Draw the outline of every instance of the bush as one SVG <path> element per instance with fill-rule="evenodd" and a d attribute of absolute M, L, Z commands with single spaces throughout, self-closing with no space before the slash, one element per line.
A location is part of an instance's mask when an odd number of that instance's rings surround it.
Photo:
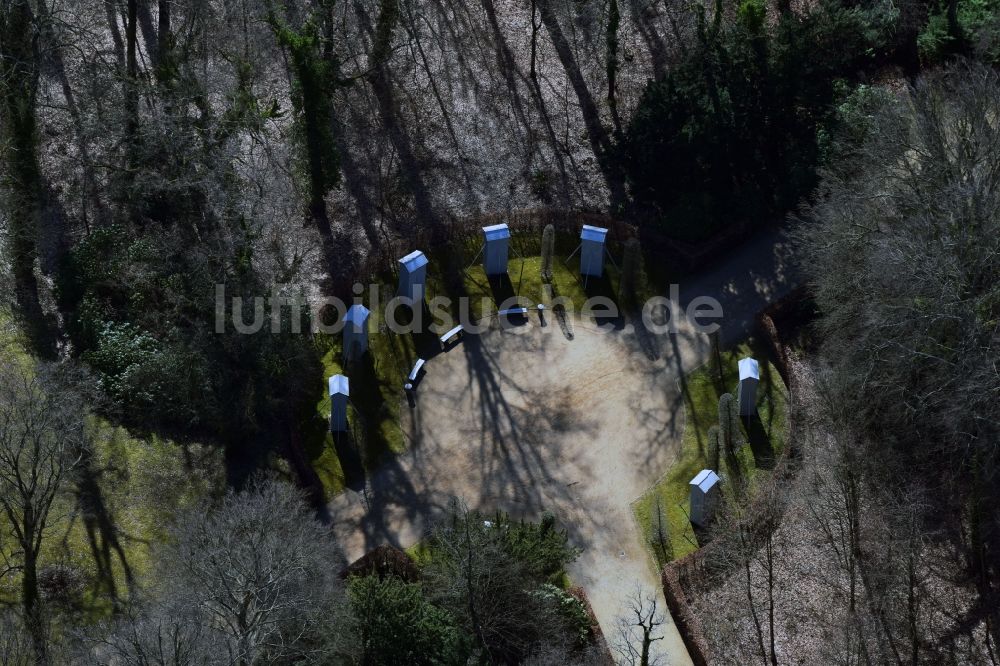
<path fill-rule="evenodd" d="M 896 16 L 890 10 L 849 8 L 831 0 L 826 0 L 798 14 L 777 17 L 777 25 L 769 32 L 765 4 L 756 0 L 742 2 L 735 19 L 716 34 L 702 24 L 699 29 L 700 42 L 666 77 L 648 84 L 626 133 L 624 163 L 637 202 L 650 212 L 668 235 L 685 240 L 701 240 L 734 221 L 758 221 L 792 208 L 814 187 L 819 154 L 818 132 L 834 122 L 833 107 L 841 91 L 837 80 L 856 78 L 858 71 L 874 62 L 875 49 Z"/>
<path fill-rule="evenodd" d="M 932 11 L 926 24 L 919 34 L 917 40 L 918 52 L 922 62 L 929 65 L 943 63 L 950 56 L 963 53 L 974 54 L 979 58 L 994 65 L 1000 63 L 1000 3 L 995 0 L 959 0 L 957 4 L 957 34 L 950 28 L 947 16 L 947 2 L 943 2 Z"/>
<path fill-rule="evenodd" d="M 353 634 L 357 641 L 358 662 L 375 666 L 389 666 L 413 664 L 445 664 L 464 663 L 467 648 L 451 616 L 425 599 L 420 585 L 405 582 L 395 577 L 364 576 L 351 578 L 348 587 L 349 607 Z"/>
<path fill-rule="evenodd" d="M 591 619 L 584 605 L 580 600 L 553 584 L 545 583 L 535 593 L 540 600 L 556 609 L 559 616 L 565 621 L 567 629 L 574 639 L 574 648 L 584 648 L 590 640 Z"/>
<path fill-rule="evenodd" d="M 38 586 L 41 594 L 47 603 L 66 610 L 74 610 L 80 607 L 86 585 L 86 579 L 82 572 L 76 567 L 65 564 L 54 564 L 42 568 L 38 573 Z"/>

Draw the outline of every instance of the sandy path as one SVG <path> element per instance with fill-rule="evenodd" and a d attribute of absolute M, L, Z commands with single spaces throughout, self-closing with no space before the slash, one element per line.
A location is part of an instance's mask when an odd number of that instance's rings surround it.
<path fill-rule="evenodd" d="M 408 547 L 420 539 L 453 496 L 484 512 L 501 509 L 515 515 L 537 518 L 544 509 L 555 513 L 583 553 L 570 567 L 571 578 L 585 590 L 610 641 L 623 603 L 636 584 L 656 593 L 665 609 L 657 575 L 632 520 L 629 504 L 665 472 L 674 457 L 683 421 L 683 403 L 676 378 L 705 361 L 708 339 L 683 323 L 677 335 L 637 337 L 628 325 L 607 333 L 588 320 L 574 319 L 572 341 L 551 320 L 542 328 L 534 315 L 528 324 L 509 330 L 492 330 L 480 336 L 470 336 L 449 351 L 429 360 L 414 410 L 406 409 L 402 429 L 411 440 L 411 449 L 371 477 L 365 495 L 349 491 L 333 499 L 329 507 L 335 532 L 351 561 L 383 542 Z M 738 338 L 761 306 L 790 287 L 783 271 L 778 237 L 764 235 L 725 265 L 682 286 L 682 303 L 702 293 L 719 298 L 725 309 L 724 338 Z M 664 640 L 654 644 L 667 664 L 691 663 L 672 621 L 664 629 Z M 776 265 L 762 268 L 769 256 Z"/>

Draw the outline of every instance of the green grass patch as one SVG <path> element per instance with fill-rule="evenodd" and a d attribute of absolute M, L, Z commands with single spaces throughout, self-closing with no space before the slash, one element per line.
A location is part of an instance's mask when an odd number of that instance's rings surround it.
<path fill-rule="evenodd" d="M 422 540 L 404 550 L 411 558 L 418 567 L 422 568 L 428 565 L 432 557 L 432 551 L 427 542 Z"/>
<path fill-rule="evenodd" d="M 400 403 L 405 400 L 402 391 L 405 378 L 417 357 L 414 344 L 410 336 L 392 334 L 385 325 L 383 311 L 373 309 L 369 323 L 369 353 L 345 370 L 342 357 L 342 336 L 325 336 L 320 339 L 324 378 L 337 374 L 346 374 L 350 381 L 349 433 L 341 436 L 341 451 L 348 447 L 356 452 L 366 472 L 372 472 L 391 455 L 397 455 L 406 450 L 405 438 L 400 426 Z M 347 483 L 347 475 L 329 426 L 331 406 L 325 384 L 316 405 L 318 419 L 305 432 L 306 452 L 329 497 L 343 491 Z"/>
<path fill-rule="evenodd" d="M 217 448 L 194 445 L 184 446 L 155 437 L 144 439 L 133 437 L 125 429 L 94 417 L 90 426 L 93 430 L 93 457 L 91 469 L 101 494 L 101 510 L 84 512 L 76 499 L 72 482 L 67 480 L 52 509 L 39 567 L 67 565 L 79 573 L 84 583 L 79 609 L 84 620 L 95 621 L 107 617 L 113 610 L 111 591 L 120 599 L 129 598 L 130 584 L 141 589 L 152 583 L 153 551 L 166 537 L 168 529 L 178 510 L 193 506 L 224 485 L 222 454 Z M 20 578 L 8 575 L 0 588 L 0 599 L 6 603 L 18 603 Z M 109 528 L 117 539 L 117 548 L 107 538 Z M 12 548 L 14 543 L 5 536 L 3 543 Z"/>
<path fill-rule="evenodd" d="M 683 378 L 682 384 L 685 400 L 685 422 L 681 445 L 677 458 L 668 471 L 657 483 L 632 505 L 633 514 L 645 543 L 653 554 L 659 567 L 696 549 L 699 543 L 688 519 L 689 481 L 700 471 L 708 467 L 708 429 L 718 423 L 718 400 L 723 393 L 730 392 L 735 396 L 738 382 L 738 360 L 750 355 L 760 361 L 761 380 L 757 392 L 757 404 L 761 430 L 754 441 L 759 441 L 761 434 L 769 444 L 770 451 L 754 450 L 744 428 L 742 434 L 745 442 L 736 456 L 745 478 L 751 483 L 756 474 L 769 473 L 769 463 L 784 451 L 787 422 L 787 391 L 776 368 L 768 360 L 764 350 L 749 342 L 723 352 L 721 362 L 722 376 L 720 381 L 717 361 L 713 360 Z M 668 530 L 670 546 L 664 551 L 652 545 L 658 501 Z M 732 472 L 723 461 L 721 473 L 725 477 L 732 477 Z"/>
<path fill-rule="evenodd" d="M 140 589 L 150 583 L 153 564 L 152 550 L 166 538 L 168 529 L 178 510 L 192 506 L 224 486 L 222 452 L 217 448 L 193 444 L 183 445 L 157 437 L 141 438 L 133 436 L 125 429 L 96 416 L 88 421 L 92 450 L 89 476 L 99 489 L 101 506 L 84 510 L 75 496 L 75 474 L 66 478 L 50 512 L 39 564 L 40 570 L 53 565 L 69 566 L 78 573 L 84 584 L 77 610 L 85 621 L 107 618 L 113 610 L 111 591 L 120 599 L 128 598 L 130 591 L 129 581 Z M 26 349 L 9 312 L 0 309 L 0 349 L 26 364 L 32 364 L 36 361 Z M 9 574 L 0 581 L 0 602 L 14 605 L 20 600 L 20 577 Z M 10 561 L 17 561 L 12 535 L 5 533 L 0 536 L 0 543 Z M 58 614 L 54 619 L 53 631 L 61 631 Z M 107 538 L 110 533 L 117 539 L 117 547 Z M 1 529 L 9 531 L 11 526 L 5 521 Z"/>

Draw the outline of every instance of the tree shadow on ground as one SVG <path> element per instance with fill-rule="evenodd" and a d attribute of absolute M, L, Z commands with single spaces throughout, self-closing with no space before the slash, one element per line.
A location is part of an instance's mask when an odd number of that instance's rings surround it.
<path fill-rule="evenodd" d="M 99 481 L 103 470 L 95 467 L 93 452 L 86 450 L 81 452 L 76 481 L 76 493 L 77 507 L 82 518 L 91 552 L 97 572 L 96 586 L 107 591 L 116 607 L 119 602 L 119 597 L 115 579 L 115 559 L 119 563 L 123 571 L 127 588 L 130 593 L 134 590 L 135 579 L 132 568 L 118 537 L 123 533 L 106 501 Z"/>
<path fill-rule="evenodd" d="M 556 284 L 553 282 L 548 284 L 553 303 L 551 310 L 552 315 L 564 337 L 568 340 L 573 340 L 575 336 L 573 329 L 572 320 L 564 304 L 558 301 L 561 295 Z"/>
<path fill-rule="evenodd" d="M 648 329 L 643 319 L 641 310 L 635 303 L 626 306 L 628 314 L 627 319 L 628 323 L 632 326 L 632 331 L 638 346 L 648 361 L 653 362 L 659 360 L 662 356 L 660 337 Z"/>
<path fill-rule="evenodd" d="M 630 345 L 634 342 L 642 353 L 629 356 L 629 373 L 643 376 L 643 383 L 631 401 L 633 411 L 640 427 L 641 435 L 637 432 L 635 436 L 643 438 L 643 458 L 635 461 L 637 465 L 661 469 L 663 451 L 674 440 L 682 437 L 686 426 L 695 427 L 694 433 L 699 433 L 697 423 L 686 423 L 685 414 L 694 410 L 687 409 L 694 401 L 688 381 L 680 344 L 693 344 L 697 343 L 683 331 L 674 334 L 663 334 L 647 330 L 641 322 L 635 322 L 633 334 L 624 333 L 621 337 L 622 342 Z M 649 322 L 656 326 L 665 326 L 667 321 L 662 312 L 652 310 Z M 654 395 L 663 397 L 652 405 L 643 405 L 643 399 Z M 641 334 L 649 337 L 648 347 L 639 343 L 637 339 Z M 704 444 L 699 436 L 699 449 L 704 451 Z M 657 358 L 650 358 L 649 353 L 655 351 Z"/>
<path fill-rule="evenodd" d="M 463 348 L 466 354 L 470 385 L 478 391 L 478 418 L 481 459 L 488 472 L 483 478 L 496 480 L 496 484 L 486 484 L 481 492 L 480 503 L 488 504 L 508 496 L 512 488 L 518 489 L 518 503 L 528 510 L 538 511 L 542 509 L 542 499 L 538 489 L 546 486 L 552 474 L 542 450 L 546 444 L 538 435 L 548 429 L 569 428 L 583 429 L 587 427 L 582 413 L 569 418 L 560 410 L 548 409 L 551 396 L 535 395 L 523 387 L 517 379 L 503 370 L 495 353 L 485 345 L 478 336 L 466 342 Z M 504 392 L 522 397 L 525 407 L 511 404 Z"/>

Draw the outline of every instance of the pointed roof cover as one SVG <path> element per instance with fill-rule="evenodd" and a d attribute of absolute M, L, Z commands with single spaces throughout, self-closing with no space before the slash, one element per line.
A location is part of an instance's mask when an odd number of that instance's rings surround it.
<path fill-rule="evenodd" d="M 594 241 L 602 243 L 604 242 L 608 229 L 589 225 L 583 225 L 581 236 L 581 240 Z"/>
<path fill-rule="evenodd" d="M 428 261 L 424 253 L 418 250 L 415 250 L 398 261 L 400 262 L 408 273 L 412 273 L 418 269 L 428 264 Z"/>
<path fill-rule="evenodd" d="M 496 225 L 488 226 L 482 228 L 486 241 L 490 241 L 509 238 L 510 234 L 509 228 L 507 224 L 498 224 Z"/>
<path fill-rule="evenodd" d="M 329 380 L 329 396 L 342 395 L 349 396 L 349 380 L 346 376 L 338 374 L 330 377 Z"/>
<path fill-rule="evenodd" d="M 345 323 L 349 323 L 358 325 L 362 325 L 366 323 L 371 312 L 364 306 L 356 303 L 349 308 L 345 316 Z"/>
<path fill-rule="evenodd" d="M 738 364 L 739 370 L 739 377 L 741 381 L 748 378 L 759 380 L 759 364 L 755 359 L 749 357 L 741 359 Z"/>
<path fill-rule="evenodd" d="M 706 493 L 720 481 L 719 476 L 712 470 L 705 469 L 700 472 L 691 480 L 689 485 L 693 486 L 697 486 L 702 493 Z"/>

